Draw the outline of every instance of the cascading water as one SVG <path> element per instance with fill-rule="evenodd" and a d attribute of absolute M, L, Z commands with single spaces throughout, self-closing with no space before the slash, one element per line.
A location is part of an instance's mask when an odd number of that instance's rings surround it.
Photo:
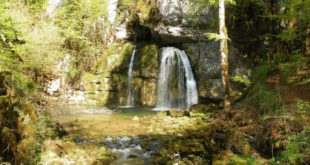
<path fill-rule="evenodd" d="M 155 110 L 161 111 L 162 110 L 168 110 L 174 108 L 179 109 L 186 108 L 187 110 L 193 105 L 198 103 L 198 95 L 196 82 L 194 78 L 190 63 L 187 56 L 185 52 L 173 47 L 166 47 L 162 49 L 160 69 L 158 84 L 157 95 L 157 104 Z"/>
<path fill-rule="evenodd" d="M 159 140 L 154 141 L 150 141 L 146 138 L 144 138 L 137 136 L 132 137 L 128 137 L 124 136 L 126 137 L 119 137 L 115 138 L 111 137 L 106 137 L 105 141 L 105 145 L 110 151 L 111 152 L 117 155 L 118 157 L 115 161 L 110 164 L 113 165 L 122 165 L 131 164 L 135 165 L 136 164 L 138 165 L 142 164 L 147 165 L 152 164 L 152 155 L 161 148 Z M 142 145 L 142 141 L 144 141 L 144 145 Z"/>
<path fill-rule="evenodd" d="M 108 0 L 108 19 L 111 24 L 114 24 L 117 13 L 117 8 L 118 0 Z"/>
<path fill-rule="evenodd" d="M 55 14 L 55 11 L 54 11 L 57 6 L 61 3 L 61 0 L 49 0 L 47 9 L 46 13 L 49 17 L 53 19 Z"/>
<path fill-rule="evenodd" d="M 120 106 L 123 108 L 129 108 L 134 107 L 134 92 L 132 86 L 132 76 L 134 63 L 136 48 L 134 48 L 134 49 L 131 56 L 128 72 L 128 78 L 127 91 L 128 95 L 127 98 L 127 102 L 126 106 Z"/>
<path fill-rule="evenodd" d="M 136 49 L 134 48 L 133 52 L 131 56 L 129 68 L 128 73 L 128 89 L 127 89 L 128 91 L 127 106 L 134 106 L 134 92 L 131 85 L 132 83 L 132 75 L 134 63 L 134 61 Z"/>

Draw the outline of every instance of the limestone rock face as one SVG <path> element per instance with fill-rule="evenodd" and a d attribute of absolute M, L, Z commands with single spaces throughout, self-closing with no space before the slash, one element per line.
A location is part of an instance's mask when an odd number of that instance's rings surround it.
<path fill-rule="evenodd" d="M 219 43 L 210 41 L 205 37 L 204 33 L 209 32 L 217 32 L 217 27 L 211 25 L 215 23 L 217 15 L 215 10 L 218 9 L 209 7 L 199 11 L 196 6 L 188 0 L 157 0 L 159 10 L 160 22 L 151 28 L 154 36 L 158 39 L 159 42 L 165 45 L 182 45 L 178 48 L 185 50 L 191 61 L 191 65 L 195 74 L 198 87 L 200 101 L 215 100 L 219 101 L 223 99 L 222 92 L 221 67 L 220 62 Z M 229 62 L 230 66 L 229 73 L 231 78 L 237 76 L 248 79 L 251 74 L 252 67 L 251 62 L 242 56 L 232 43 L 229 46 Z M 235 100 L 239 98 L 246 91 L 248 87 L 241 83 L 235 82 L 231 80 L 231 87 L 232 99 Z"/>
<path fill-rule="evenodd" d="M 196 6 L 188 0 L 158 0 L 157 5 L 159 10 L 160 22 L 157 24 L 151 27 L 154 36 L 161 42 L 168 44 L 180 43 L 189 42 L 206 41 L 207 39 L 203 34 L 212 29 L 208 28 L 213 22 L 215 17 L 215 12 L 210 8 L 206 8 L 202 11 L 198 10 Z"/>
<path fill-rule="evenodd" d="M 135 104 L 146 106 L 156 106 L 157 97 L 157 89 L 160 55 L 160 47 L 173 46 L 186 52 L 191 64 L 197 84 L 199 95 L 199 102 L 217 101 L 222 101 L 222 88 L 219 43 L 210 41 L 205 37 L 204 33 L 209 32 L 217 32 L 218 28 L 213 26 L 217 18 L 216 8 L 206 8 L 203 10 L 199 10 L 192 4 L 190 0 L 157 0 L 156 9 L 159 18 L 155 21 L 151 23 L 147 21 L 141 21 L 141 13 L 136 13 L 136 19 L 130 18 L 130 12 L 121 11 L 126 14 L 121 21 L 115 21 L 116 7 L 121 3 L 116 0 L 111 0 L 111 18 L 109 23 L 112 24 L 108 32 L 114 33 L 106 36 L 109 44 L 109 50 L 97 61 L 92 73 L 83 73 L 79 86 L 76 88 L 70 88 L 64 87 L 65 75 L 60 80 L 60 87 L 58 88 L 58 79 L 54 82 L 51 81 L 49 92 L 54 95 L 63 91 L 63 100 L 70 100 L 74 103 L 125 105 L 127 100 L 128 69 L 130 58 L 134 45 L 136 45 L 137 51 L 134 63 L 132 85 L 134 92 Z M 247 79 L 251 74 L 252 66 L 250 61 L 243 57 L 239 52 L 236 44 L 230 44 L 229 49 L 230 77 L 238 76 Z M 231 88 L 233 101 L 241 97 L 247 89 L 246 85 L 231 80 Z M 131 49 L 123 49 L 127 44 L 131 45 Z"/>
<path fill-rule="evenodd" d="M 155 106 L 156 102 L 157 81 L 158 75 L 158 67 L 159 69 L 158 56 L 159 50 L 156 44 L 143 44 L 142 45 L 138 45 L 136 49 L 137 49 L 134 62 L 133 69 L 132 88 L 133 86 L 135 105 L 151 106 Z M 128 76 L 127 74 L 129 62 L 125 62 L 124 65 L 119 67 L 117 71 L 112 72 L 111 81 L 110 80 L 111 85 L 110 96 L 108 103 L 109 104 L 126 105 L 127 97 L 128 94 L 127 90 Z"/>
<path fill-rule="evenodd" d="M 164 23 L 172 25 L 177 25 L 181 23 L 182 21 L 182 15 L 187 11 L 189 6 L 188 1 L 180 0 L 159 0 L 158 3 L 160 14 L 164 22 Z"/>
<path fill-rule="evenodd" d="M 213 20 L 212 14 L 212 10 L 208 8 L 206 8 L 200 12 L 194 4 L 189 1 L 191 0 L 158 0 L 157 3 L 159 10 L 160 17 L 164 24 L 168 25 L 177 26 L 179 25 L 191 27 L 191 23 L 195 23 L 201 25 L 199 26 L 211 24 Z M 187 17 L 195 14 L 197 14 L 200 16 L 193 18 Z"/>
<path fill-rule="evenodd" d="M 166 25 L 162 23 L 160 23 L 152 29 L 153 34 L 154 34 L 159 41 L 165 44 L 172 44 L 179 43 L 194 42 L 203 41 L 207 41 L 207 38 L 202 34 L 206 32 L 205 30 L 200 30 L 192 29 L 187 27 L 183 27 L 179 25 L 175 26 L 170 25 Z"/>
<path fill-rule="evenodd" d="M 223 99 L 222 92 L 221 65 L 219 47 L 219 42 L 201 42 L 196 44 L 183 44 L 183 46 L 191 60 L 194 70 L 196 74 L 196 79 L 198 86 L 199 95 L 201 99 L 214 99 L 219 100 Z M 229 46 L 229 71 L 230 77 L 238 76 L 243 78 L 248 79 L 251 74 L 253 66 L 249 60 L 241 56 L 237 49 L 231 44 Z M 231 85 L 232 99 L 235 100 L 239 98 L 243 93 L 243 92 L 247 90 L 247 86 L 245 85 L 231 80 Z"/>

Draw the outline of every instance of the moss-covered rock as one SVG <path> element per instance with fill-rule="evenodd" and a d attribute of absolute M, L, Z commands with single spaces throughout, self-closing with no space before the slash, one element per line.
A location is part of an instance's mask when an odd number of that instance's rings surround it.
<path fill-rule="evenodd" d="M 180 110 L 173 109 L 168 111 L 167 112 L 167 116 L 175 117 L 179 117 L 188 116 L 189 117 L 190 116 L 190 112 L 184 109 Z"/>
<path fill-rule="evenodd" d="M 198 104 L 193 106 L 190 108 L 191 113 L 192 112 L 199 113 L 204 113 L 213 111 L 219 108 L 218 107 L 216 104 Z"/>
<path fill-rule="evenodd" d="M 108 150 L 104 147 L 100 147 L 97 159 L 95 161 L 93 164 L 94 165 L 107 165 L 111 164 L 112 161 L 116 159 L 116 156 L 107 151 Z"/>
<path fill-rule="evenodd" d="M 264 164 L 265 162 L 258 160 L 255 159 L 249 156 L 245 157 L 244 156 L 242 157 L 235 154 L 229 150 L 228 150 L 221 152 L 215 155 L 213 155 L 212 160 L 212 165 L 226 165 L 230 164 L 241 165 L 247 165 L 251 164 L 260 165 Z"/>
<path fill-rule="evenodd" d="M 157 79 L 158 65 L 159 67 L 158 60 L 158 53 L 159 49 L 158 49 L 157 45 L 153 44 L 142 43 L 136 46 L 136 51 L 134 65 L 133 69 L 132 88 L 134 89 L 134 93 L 135 103 L 140 105 L 149 106 L 154 106 L 156 103 L 156 95 Z M 126 59 L 111 72 L 111 78 L 108 84 L 111 84 L 111 87 L 108 104 L 114 104 L 123 105 L 127 103 L 127 97 L 128 93 L 127 89 L 128 81 L 128 74 L 127 76 L 128 70 L 130 57 L 133 53 L 124 51 L 122 56 L 126 56 Z"/>

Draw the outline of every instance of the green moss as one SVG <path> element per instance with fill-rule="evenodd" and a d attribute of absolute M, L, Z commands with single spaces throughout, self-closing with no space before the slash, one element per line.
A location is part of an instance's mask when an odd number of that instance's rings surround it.
<path fill-rule="evenodd" d="M 90 73 L 85 73 L 82 78 L 81 81 L 82 84 L 86 90 L 92 93 L 94 93 L 96 89 L 96 83 L 94 81 L 96 80 L 96 76 Z"/>
<path fill-rule="evenodd" d="M 104 147 L 100 147 L 97 159 L 96 160 L 93 164 L 94 165 L 104 165 L 111 164 L 112 161 L 116 159 L 116 156 L 107 151 L 108 150 Z"/>
<path fill-rule="evenodd" d="M 247 87 L 251 85 L 251 81 L 247 78 L 246 78 L 239 76 L 235 76 L 231 78 L 233 81 L 242 83 L 243 84 L 247 86 Z"/>
<path fill-rule="evenodd" d="M 131 15 L 130 16 L 129 20 L 135 19 L 136 14 L 140 14 L 139 20 L 142 24 L 147 23 L 157 23 L 159 20 L 159 12 L 157 8 L 157 1 L 155 0 L 139 0 L 135 1 L 129 0 L 122 0 L 120 6 L 121 10 L 126 9 L 124 10 L 129 10 Z M 129 22 L 131 22 L 130 20 Z"/>
<path fill-rule="evenodd" d="M 150 66 L 151 65 L 155 65 L 155 67 L 158 67 L 157 59 L 158 55 L 158 50 L 159 52 L 157 45 L 153 44 L 145 44 L 147 45 L 143 45 L 139 50 L 140 55 L 141 53 L 141 67 L 145 68 Z"/>
<path fill-rule="evenodd" d="M 96 74 L 100 73 L 105 77 L 110 75 L 111 71 L 115 70 L 119 67 L 125 67 L 125 64 L 127 67 L 127 61 L 129 61 L 131 55 L 134 48 L 135 47 L 131 44 L 129 43 L 115 42 L 107 48 L 101 56 L 101 58 L 96 62 L 92 68 L 92 73 L 96 73 Z"/>
<path fill-rule="evenodd" d="M 229 151 L 224 151 L 219 153 L 219 154 L 214 155 L 212 159 L 212 164 L 215 165 L 261 165 L 265 163 L 260 160 L 256 159 L 250 156 L 240 156 L 235 154 L 228 150 Z"/>
<path fill-rule="evenodd" d="M 159 67 L 158 59 L 159 49 L 156 44 L 142 44 L 139 48 L 137 52 L 139 56 L 138 57 L 136 62 L 135 69 L 138 69 L 140 73 L 141 73 L 143 77 L 149 77 L 155 75 L 156 75 L 158 67 Z"/>

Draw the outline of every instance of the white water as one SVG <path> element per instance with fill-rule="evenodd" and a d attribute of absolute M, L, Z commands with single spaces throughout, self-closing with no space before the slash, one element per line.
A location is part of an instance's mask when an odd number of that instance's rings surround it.
<path fill-rule="evenodd" d="M 158 84 L 157 95 L 157 104 L 155 110 L 161 111 L 162 110 L 168 110 L 173 108 L 180 109 L 184 108 L 189 109 L 193 105 L 198 103 L 198 95 L 196 82 L 194 78 L 190 63 L 187 56 L 185 52 L 173 47 L 166 47 L 162 49 L 160 69 Z M 171 84 L 176 80 L 177 78 L 177 83 Z"/>
<path fill-rule="evenodd" d="M 55 15 L 55 11 L 54 11 L 57 6 L 61 3 L 61 0 L 49 0 L 47 9 L 46 13 L 49 17 L 53 19 Z"/>
<path fill-rule="evenodd" d="M 136 48 L 134 48 L 134 49 L 131 56 L 128 72 L 128 76 L 127 93 L 128 93 L 127 100 L 127 104 L 125 106 L 121 106 L 121 108 L 129 108 L 134 107 L 134 91 L 132 87 L 132 77 L 134 62 L 136 50 Z"/>
<path fill-rule="evenodd" d="M 144 149 L 141 144 L 142 139 L 139 136 L 129 137 L 124 136 L 126 137 L 120 137 L 114 138 L 110 137 L 106 137 L 106 145 L 110 151 L 110 152 L 114 153 L 118 155 L 118 159 L 113 162 L 112 161 L 112 165 L 116 165 L 137 164 L 144 164 L 146 165 L 151 164 L 151 155 L 159 149 L 159 142 L 157 141 L 151 141 L 147 143 L 149 150 Z"/>
<path fill-rule="evenodd" d="M 108 21 L 112 24 L 114 24 L 117 13 L 117 8 L 118 0 L 108 0 L 108 16 L 109 14 Z"/>

